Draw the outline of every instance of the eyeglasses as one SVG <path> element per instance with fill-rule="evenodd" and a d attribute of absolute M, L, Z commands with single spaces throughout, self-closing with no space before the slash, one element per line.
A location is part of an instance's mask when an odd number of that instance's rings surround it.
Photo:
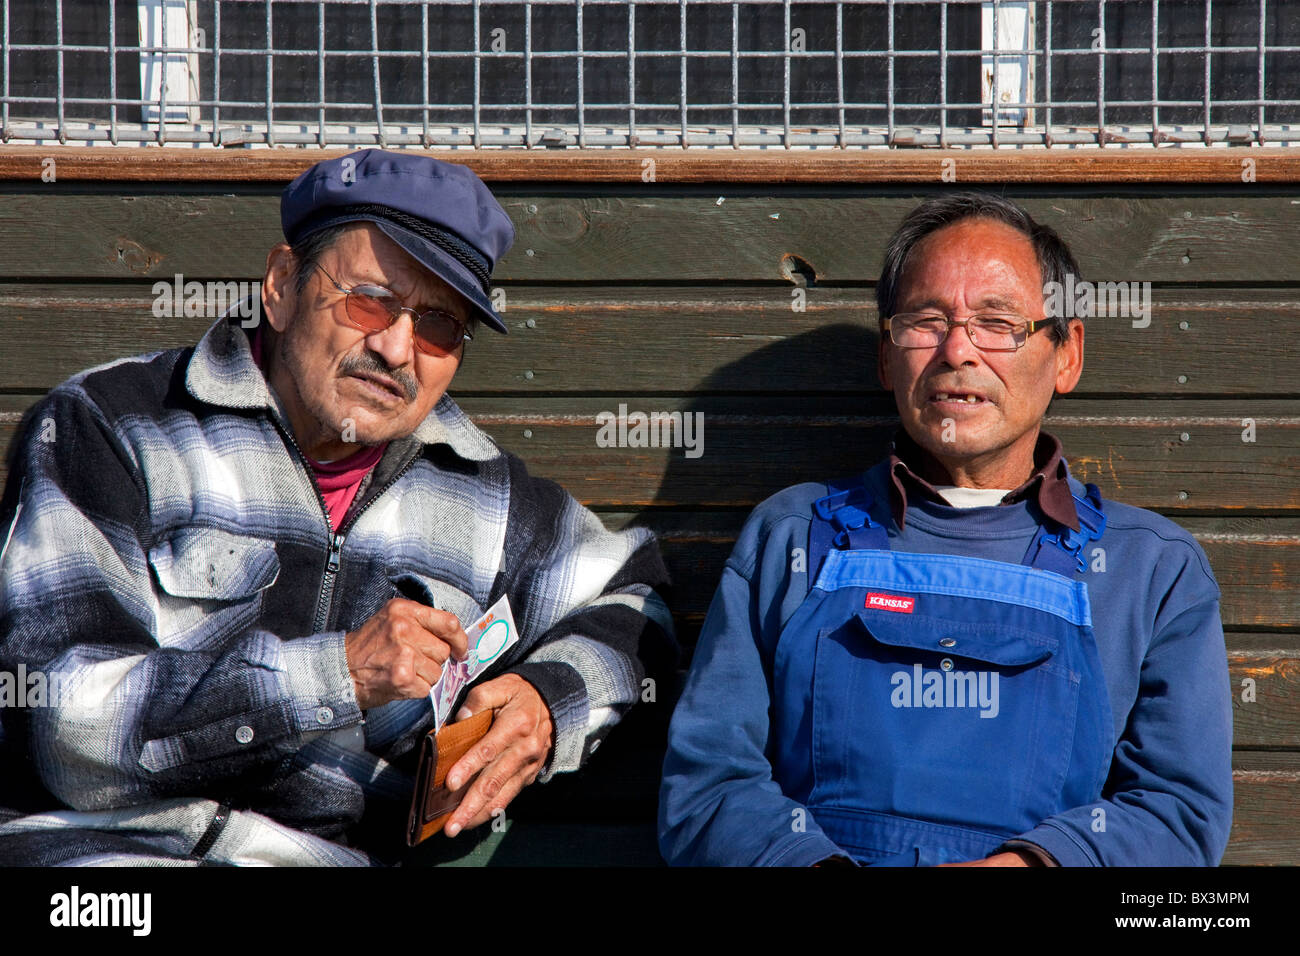
<path fill-rule="evenodd" d="M 895 346 L 906 349 L 934 348 L 944 342 L 953 326 L 963 326 L 973 345 L 985 351 L 1016 351 L 1024 345 L 1029 335 L 1050 324 L 1050 320 L 1027 320 L 1017 314 L 988 312 L 973 315 L 965 321 L 958 322 L 941 313 L 900 313 L 884 320 L 883 324 Z"/>
<path fill-rule="evenodd" d="M 442 356 L 454 351 L 464 340 L 472 340 L 472 336 L 460 319 L 445 311 L 434 309 L 419 313 L 414 309 L 402 306 L 396 296 L 388 290 L 374 285 L 364 284 L 348 288 L 344 287 L 320 266 L 316 266 L 345 297 L 345 312 L 350 324 L 360 330 L 368 332 L 383 332 L 408 311 L 414 316 L 415 348 L 426 354 Z"/>

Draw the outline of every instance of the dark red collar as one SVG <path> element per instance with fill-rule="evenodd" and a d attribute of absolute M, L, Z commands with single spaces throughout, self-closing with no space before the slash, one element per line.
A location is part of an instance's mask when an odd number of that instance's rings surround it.
<path fill-rule="evenodd" d="M 1076 508 L 1067 478 L 1067 470 L 1060 441 L 1046 432 L 1040 432 L 1034 451 L 1035 472 L 1028 480 L 1002 498 L 1001 504 L 1014 504 L 1034 497 L 1041 511 L 1048 517 L 1075 530 L 1080 530 Z M 909 461 L 915 465 L 930 464 L 942 471 L 930 454 L 914 442 L 902 428 L 895 435 L 890 462 L 891 492 L 891 513 L 900 531 L 904 526 L 909 492 L 922 499 L 945 505 L 950 503 L 909 465 Z"/>

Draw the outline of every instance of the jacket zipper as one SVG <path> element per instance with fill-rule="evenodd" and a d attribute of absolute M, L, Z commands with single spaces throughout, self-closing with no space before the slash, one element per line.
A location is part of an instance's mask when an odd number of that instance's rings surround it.
<path fill-rule="evenodd" d="M 322 618 L 328 615 L 328 610 L 331 603 L 334 581 L 339 566 L 342 543 L 342 536 L 333 533 L 331 519 L 321 491 L 305 455 L 289 430 L 281 424 L 277 415 L 270 416 L 273 423 L 294 451 L 303 467 L 317 498 L 329 537 L 328 555 L 326 566 L 318 592 L 313 627 L 313 631 L 317 633 L 323 630 Z"/>
<path fill-rule="evenodd" d="M 341 559 L 341 551 L 347 531 L 372 504 L 408 470 L 419 454 L 413 456 L 342 525 L 339 532 L 332 537 L 329 557 L 325 577 L 322 583 L 321 597 L 322 603 L 317 606 L 319 624 L 315 631 L 320 632 L 328 626 L 333 597 L 334 581 Z"/>
<path fill-rule="evenodd" d="M 332 603 L 335 581 L 341 562 L 341 552 L 345 535 L 335 533 L 331 535 L 326 566 L 318 596 L 313 631 L 319 633 L 325 630 Z"/>
<path fill-rule="evenodd" d="M 316 604 L 313 629 L 317 633 L 323 632 L 328 625 L 332 604 L 335 582 L 341 563 L 341 553 L 347 533 L 362 513 L 405 473 L 418 455 L 412 456 L 336 533 L 332 531 L 332 524 L 328 509 L 309 463 L 290 432 L 280 424 L 276 417 L 272 416 L 275 425 L 297 454 L 312 485 L 326 523 L 326 528 L 330 530 L 326 565 L 323 573 Z"/>

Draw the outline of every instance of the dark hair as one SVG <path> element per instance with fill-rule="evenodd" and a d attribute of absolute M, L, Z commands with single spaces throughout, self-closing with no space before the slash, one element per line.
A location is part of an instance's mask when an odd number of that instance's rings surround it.
<path fill-rule="evenodd" d="M 302 295 L 321 256 L 334 245 L 346 229 L 355 223 L 347 222 L 317 230 L 301 238 L 297 244 L 290 246 L 297 263 L 295 278 L 295 291 L 298 296 Z M 476 313 L 471 310 L 467 317 L 466 328 L 471 336 L 477 335 L 480 321 Z"/>
<path fill-rule="evenodd" d="M 910 253 L 923 238 L 943 227 L 971 218 L 989 219 L 1005 223 L 1025 235 L 1033 245 L 1039 265 L 1042 283 L 1055 282 L 1065 286 L 1067 274 L 1072 274 L 1076 283 L 1080 278 L 1079 267 L 1068 246 L 1054 230 L 1036 222 L 1020 206 L 993 194 L 969 191 L 942 195 L 926 201 L 908 214 L 889 240 L 876 291 L 879 319 L 892 316 L 896 310 L 898 291 Z M 1067 340 L 1069 319 L 1061 316 L 1050 316 L 1049 333 L 1058 345 Z"/>

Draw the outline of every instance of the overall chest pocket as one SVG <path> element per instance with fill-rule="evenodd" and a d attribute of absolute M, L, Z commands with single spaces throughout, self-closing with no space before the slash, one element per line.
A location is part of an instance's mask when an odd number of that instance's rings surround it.
<path fill-rule="evenodd" d="M 148 560 L 157 581 L 157 616 L 155 636 L 161 646 L 202 647 L 253 625 L 260 614 L 264 593 L 276 582 L 281 568 L 274 541 L 246 536 L 210 527 L 197 526 L 181 528 L 149 550 Z"/>
<path fill-rule="evenodd" d="M 840 809 L 1006 833 L 1024 832 L 1057 810 L 1069 764 L 1080 689 L 1080 675 L 1059 659 L 1061 636 L 1019 629 L 972 615 L 902 614 L 866 609 L 853 613 L 843 625 L 818 630 L 815 654 L 812 709 L 814 789 L 810 802 Z"/>

